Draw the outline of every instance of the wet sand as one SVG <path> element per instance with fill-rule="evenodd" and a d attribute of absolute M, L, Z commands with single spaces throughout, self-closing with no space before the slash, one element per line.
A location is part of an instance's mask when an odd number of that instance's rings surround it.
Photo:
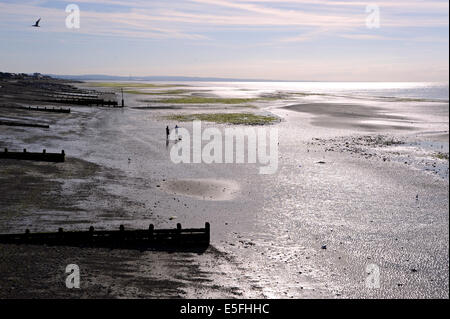
<path fill-rule="evenodd" d="M 1 281 L 0 298 L 37 298 L 50 299 L 73 298 L 92 299 L 131 298 L 237 298 L 242 294 L 237 286 L 233 286 L 230 279 L 228 284 L 217 285 L 208 278 L 212 276 L 228 277 L 227 273 L 222 272 L 215 267 L 224 261 L 222 254 L 214 249 L 210 249 L 202 255 L 188 253 L 144 252 L 129 250 L 115 250 L 84 248 L 0 245 L 1 252 L 0 271 L 2 277 Z M 77 264 L 80 268 L 80 289 L 68 289 L 65 284 L 67 274 L 65 270 L 68 264 Z M 204 270 L 204 265 L 208 265 L 208 270 Z"/>
<path fill-rule="evenodd" d="M 296 298 L 448 298 L 448 161 L 432 157 L 436 149 L 409 144 L 416 141 L 448 142 L 448 119 L 416 121 L 422 111 L 402 115 L 403 109 L 369 108 L 365 106 L 331 108 L 323 103 L 317 108 L 302 106 L 286 109 L 291 103 L 278 102 L 266 110 L 284 118 L 276 126 L 279 130 L 279 168 L 276 174 L 268 176 L 259 175 L 257 164 L 173 164 L 168 156 L 171 144 L 166 147 L 164 129 L 179 123 L 162 121 L 162 117 L 175 111 L 160 109 L 141 109 L 140 96 L 125 95 L 130 107 L 123 110 L 75 107 L 69 116 L 24 113 L 20 115 L 49 123 L 52 129 L 0 127 L 0 147 L 38 149 L 66 149 L 67 163 L 55 164 L 0 160 L 1 198 L 0 228 L 2 232 L 21 232 L 27 227 L 33 230 L 86 229 L 92 224 L 98 229 L 113 228 L 123 224 L 128 228 L 146 228 L 150 222 L 157 227 L 173 227 L 179 222 L 186 227 L 200 227 L 208 220 L 212 228 L 211 248 L 205 254 L 148 252 L 50 247 L 1 245 L 0 269 L 8 276 L 0 278 L 2 298 L 26 297 L 95 298 L 261 297 Z M 79 263 L 82 275 L 82 289 L 75 291 L 64 288 L 64 267 L 69 263 Z M 380 266 L 381 289 L 368 289 L 365 285 L 367 264 Z M 13 110 L 0 108 L 1 116 L 19 116 Z M 360 126 L 366 121 L 384 121 L 372 127 Z M 398 121 L 405 122 L 409 130 L 395 129 Z M 205 127 L 217 127 L 221 130 L 228 126 L 205 123 Z M 29 269 L 39 269 L 39 276 L 33 277 Z M 191 123 L 183 123 L 184 127 L 192 132 Z M 196 112 L 182 106 L 182 112 Z"/>
<path fill-rule="evenodd" d="M 365 131 L 378 132 L 384 132 L 394 130 L 412 131 L 417 129 L 413 124 L 413 120 L 405 116 L 394 115 L 387 113 L 385 109 L 379 107 L 369 106 L 358 104 L 324 103 L 308 103 L 286 106 L 285 108 L 293 111 L 302 112 L 314 115 L 314 118 L 311 123 L 318 126 L 328 128 L 355 129 L 360 129 Z M 365 121 L 371 121 L 367 124 Z M 373 123 L 379 121 L 382 123 Z"/>
<path fill-rule="evenodd" d="M 189 180 L 183 180 L 167 181 L 162 183 L 162 189 L 170 193 L 177 195 L 181 195 L 191 197 L 202 200 L 210 200 L 214 201 L 231 200 L 239 193 L 239 185 L 236 181 L 223 180 L 191 179 Z"/>

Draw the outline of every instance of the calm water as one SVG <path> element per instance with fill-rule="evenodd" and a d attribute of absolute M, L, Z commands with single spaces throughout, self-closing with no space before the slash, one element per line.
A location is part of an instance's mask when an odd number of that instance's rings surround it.
<path fill-rule="evenodd" d="M 177 83 L 196 87 L 200 90 L 204 89 L 222 96 L 254 96 L 262 93 L 264 94 L 280 92 L 301 93 L 311 93 L 365 97 L 386 97 L 403 98 L 426 99 L 432 99 L 448 101 L 449 97 L 449 87 L 448 83 L 429 82 L 175 82 Z M 176 83 L 174 82 L 160 82 L 163 83 Z"/>

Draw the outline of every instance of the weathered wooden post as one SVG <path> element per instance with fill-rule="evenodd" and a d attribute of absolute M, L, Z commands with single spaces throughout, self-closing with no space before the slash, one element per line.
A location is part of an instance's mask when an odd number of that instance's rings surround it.
<path fill-rule="evenodd" d="M 55 243 L 56 244 L 62 244 L 63 240 L 63 228 L 60 227 L 58 230 L 58 237 Z"/>
<path fill-rule="evenodd" d="M 89 228 L 89 242 L 92 246 L 93 241 L 94 229 L 94 228 L 95 227 L 91 226 Z"/>
<path fill-rule="evenodd" d="M 43 154 L 46 154 L 46 149 L 43 149 Z"/>
<path fill-rule="evenodd" d="M 122 96 L 121 105 L 122 109 L 124 106 L 123 90 L 123 88 L 121 88 L 121 89 Z"/>
<path fill-rule="evenodd" d="M 182 227 L 180 223 L 177 223 L 176 239 L 176 242 L 178 245 L 181 244 L 181 231 Z"/>
<path fill-rule="evenodd" d="M 30 231 L 31 230 L 27 229 L 25 231 L 24 241 L 27 242 L 29 238 Z"/>
<path fill-rule="evenodd" d="M 149 241 L 153 241 L 154 237 L 154 226 L 155 225 L 151 224 L 149 226 L 149 232 L 148 237 Z"/>
<path fill-rule="evenodd" d="M 207 222 L 205 224 L 205 233 L 208 244 L 209 244 L 210 240 L 210 224 L 211 223 Z"/>
<path fill-rule="evenodd" d="M 123 225 L 120 225 L 119 230 L 119 238 L 120 244 L 123 244 L 124 240 L 124 230 L 125 230 Z"/>

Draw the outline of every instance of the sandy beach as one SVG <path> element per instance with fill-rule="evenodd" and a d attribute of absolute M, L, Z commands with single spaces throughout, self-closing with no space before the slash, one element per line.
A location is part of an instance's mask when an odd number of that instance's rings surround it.
<path fill-rule="evenodd" d="M 39 93 L 27 94 L 30 84 L 25 84 L 20 91 L 5 90 L 5 84 L 0 83 L 0 120 L 47 124 L 51 128 L 0 126 L 0 149 L 38 151 L 66 151 L 65 163 L 49 163 L 0 159 L 0 232 L 55 231 L 60 227 L 69 230 L 86 230 L 92 225 L 97 229 L 117 229 L 122 224 L 129 229 L 144 229 L 151 223 L 160 228 L 174 228 L 177 222 L 190 227 L 201 227 L 207 221 L 211 223 L 211 246 L 204 254 L 61 247 L 0 245 L 0 298 L 449 298 L 448 169 L 448 100 L 420 100 L 379 97 L 358 97 L 304 93 L 280 89 L 254 90 L 253 85 L 180 83 L 162 83 L 161 87 L 129 88 L 125 94 L 126 108 L 107 108 L 70 105 L 71 114 L 55 114 L 12 108 L 50 104 L 35 101 Z M 280 120 L 264 126 L 278 128 L 278 169 L 274 175 L 260 175 L 257 164 L 174 164 L 169 155 L 173 142 L 166 143 L 165 127 L 178 125 L 192 133 L 192 122 L 173 121 L 170 116 L 243 112 L 263 116 L 270 115 Z M 79 264 L 81 271 L 81 290 L 68 290 L 64 284 L 64 267 L 71 263 Z M 367 265 L 376 264 L 380 270 L 380 289 L 366 288 Z M 118 89 L 89 83 L 60 83 L 84 90 L 109 92 Z M 202 127 L 223 129 L 238 125 L 202 121 Z M 50 87 L 55 92 L 62 87 Z"/>

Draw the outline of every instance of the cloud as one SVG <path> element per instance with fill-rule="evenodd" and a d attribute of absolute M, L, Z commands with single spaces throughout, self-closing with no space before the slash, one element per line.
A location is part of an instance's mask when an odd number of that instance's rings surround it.
<path fill-rule="evenodd" d="M 81 10 L 81 29 L 75 31 L 81 34 L 158 39 L 214 40 L 210 33 L 219 30 L 250 30 L 273 31 L 281 28 L 289 34 L 298 33 L 298 36 L 278 37 L 280 42 L 299 42 L 310 41 L 325 35 L 344 33 L 343 37 L 358 39 L 381 39 L 382 35 L 361 36 L 353 35 L 349 31 L 364 28 L 366 15 L 365 10 L 366 2 L 344 0 L 340 1 L 322 0 L 280 0 L 276 1 L 262 0 L 218 0 L 156 1 L 133 0 L 129 1 L 119 0 L 78 0 Z M 448 27 L 448 2 L 440 1 L 398 0 L 376 2 L 380 7 L 382 12 L 381 21 L 383 28 Z M 44 1 L 29 1 L 21 4 L 13 3 L 0 3 L 0 25 L 9 30 L 16 29 L 22 30 L 35 19 L 37 11 L 43 18 L 41 32 L 67 32 L 64 26 L 65 13 L 62 8 L 49 8 Z M 74 1 L 59 1 L 64 5 Z M 405 14 L 411 11 L 415 14 Z"/>
<path fill-rule="evenodd" d="M 208 38 L 206 36 L 194 33 L 188 33 L 169 25 L 160 25 L 157 20 L 146 14 L 140 13 L 133 9 L 121 12 L 102 12 L 86 10 L 81 9 L 81 28 L 73 31 L 82 34 L 94 35 L 161 39 L 168 38 L 196 40 Z M 65 20 L 67 13 L 62 9 L 51 8 L 39 6 L 34 2 L 29 4 L 0 3 L 0 25 L 4 25 L 9 30 L 26 30 L 35 20 L 37 16 L 42 17 L 40 32 L 69 32 L 65 25 Z"/>

